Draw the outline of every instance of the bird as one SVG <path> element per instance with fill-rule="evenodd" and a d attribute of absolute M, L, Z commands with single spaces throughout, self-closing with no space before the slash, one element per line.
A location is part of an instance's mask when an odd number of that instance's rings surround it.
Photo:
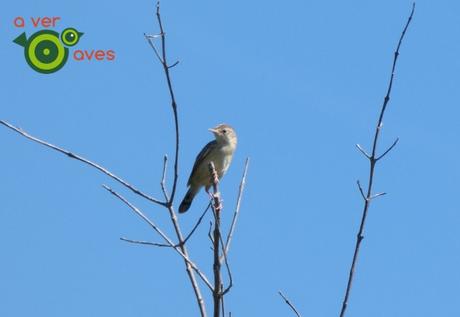
<path fill-rule="evenodd" d="M 195 196 L 204 185 L 206 192 L 208 192 L 212 184 L 209 169 L 209 163 L 213 161 L 219 180 L 221 179 L 228 169 L 231 163 L 237 144 L 237 138 L 235 130 L 229 124 L 220 124 L 215 127 L 208 130 L 213 133 L 215 140 L 210 142 L 201 150 L 197 156 L 187 183 L 188 190 L 179 207 L 179 213 L 185 213 L 190 207 Z"/>

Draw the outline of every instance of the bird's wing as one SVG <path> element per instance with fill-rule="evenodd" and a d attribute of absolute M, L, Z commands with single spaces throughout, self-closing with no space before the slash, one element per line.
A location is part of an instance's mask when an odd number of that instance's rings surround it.
<path fill-rule="evenodd" d="M 199 153 L 196 158 L 193 168 L 187 183 L 187 186 L 189 186 L 194 175 L 197 171 L 199 164 L 205 160 L 211 152 L 212 150 L 217 144 L 216 140 L 213 140 L 208 143 Z"/>

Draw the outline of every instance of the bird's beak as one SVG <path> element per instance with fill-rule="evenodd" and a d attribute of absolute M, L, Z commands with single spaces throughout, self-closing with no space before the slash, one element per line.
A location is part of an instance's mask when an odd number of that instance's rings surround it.
<path fill-rule="evenodd" d="M 211 132 L 213 133 L 217 133 L 217 130 L 215 128 L 211 128 L 207 130 Z"/>

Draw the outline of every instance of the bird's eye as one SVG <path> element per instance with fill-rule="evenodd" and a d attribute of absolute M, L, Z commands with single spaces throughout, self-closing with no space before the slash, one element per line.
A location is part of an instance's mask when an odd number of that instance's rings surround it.
<path fill-rule="evenodd" d="M 225 134 L 228 132 L 226 131 L 228 130 L 224 129 L 221 131 Z"/>
<path fill-rule="evenodd" d="M 72 28 L 66 28 L 61 34 L 61 39 L 64 44 L 68 46 L 73 46 L 77 44 L 80 38 L 83 34 L 83 33 L 77 31 L 76 29 Z"/>

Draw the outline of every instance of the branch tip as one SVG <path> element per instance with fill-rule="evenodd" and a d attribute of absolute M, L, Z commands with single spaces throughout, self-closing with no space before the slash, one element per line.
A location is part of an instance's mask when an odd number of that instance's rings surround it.
<path fill-rule="evenodd" d="M 387 194 L 386 192 L 382 192 L 377 194 L 376 194 L 371 197 L 370 199 L 374 199 L 378 197 L 383 196 Z"/>
<path fill-rule="evenodd" d="M 301 315 L 295 307 L 285 295 L 280 291 L 278 291 L 278 294 L 282 297 L 285 302 L 291 309 L 296 315 L 297 317 L 301 317 Z"/>
<path fill-rule="evenodd" d="M 357 149 L 367 158 L 370 159 L 371 157 L 361 146 L 360 144 L 356 144 Z"/>
<path fill-rule="evenodd" d="M 367 201 L 367 197 L 366 196 L 359 180 L 357 180 L 357 184 L 361 195 L 364 200 Z"/>
<path fill-rule="evenodd" d="M 167 67 L 170 69 L 178 65 L 180 62 L 178 59 L 176 62 L 169 66 Z"/>
<path fill-rule="evenodd" d="M 399 141 L 399 137 L 397 138 L 396 138 L 392 145 L 381 155 L 374 160 L 378 161 L 384 157 L 386 155 L 396 146 Z"/>

